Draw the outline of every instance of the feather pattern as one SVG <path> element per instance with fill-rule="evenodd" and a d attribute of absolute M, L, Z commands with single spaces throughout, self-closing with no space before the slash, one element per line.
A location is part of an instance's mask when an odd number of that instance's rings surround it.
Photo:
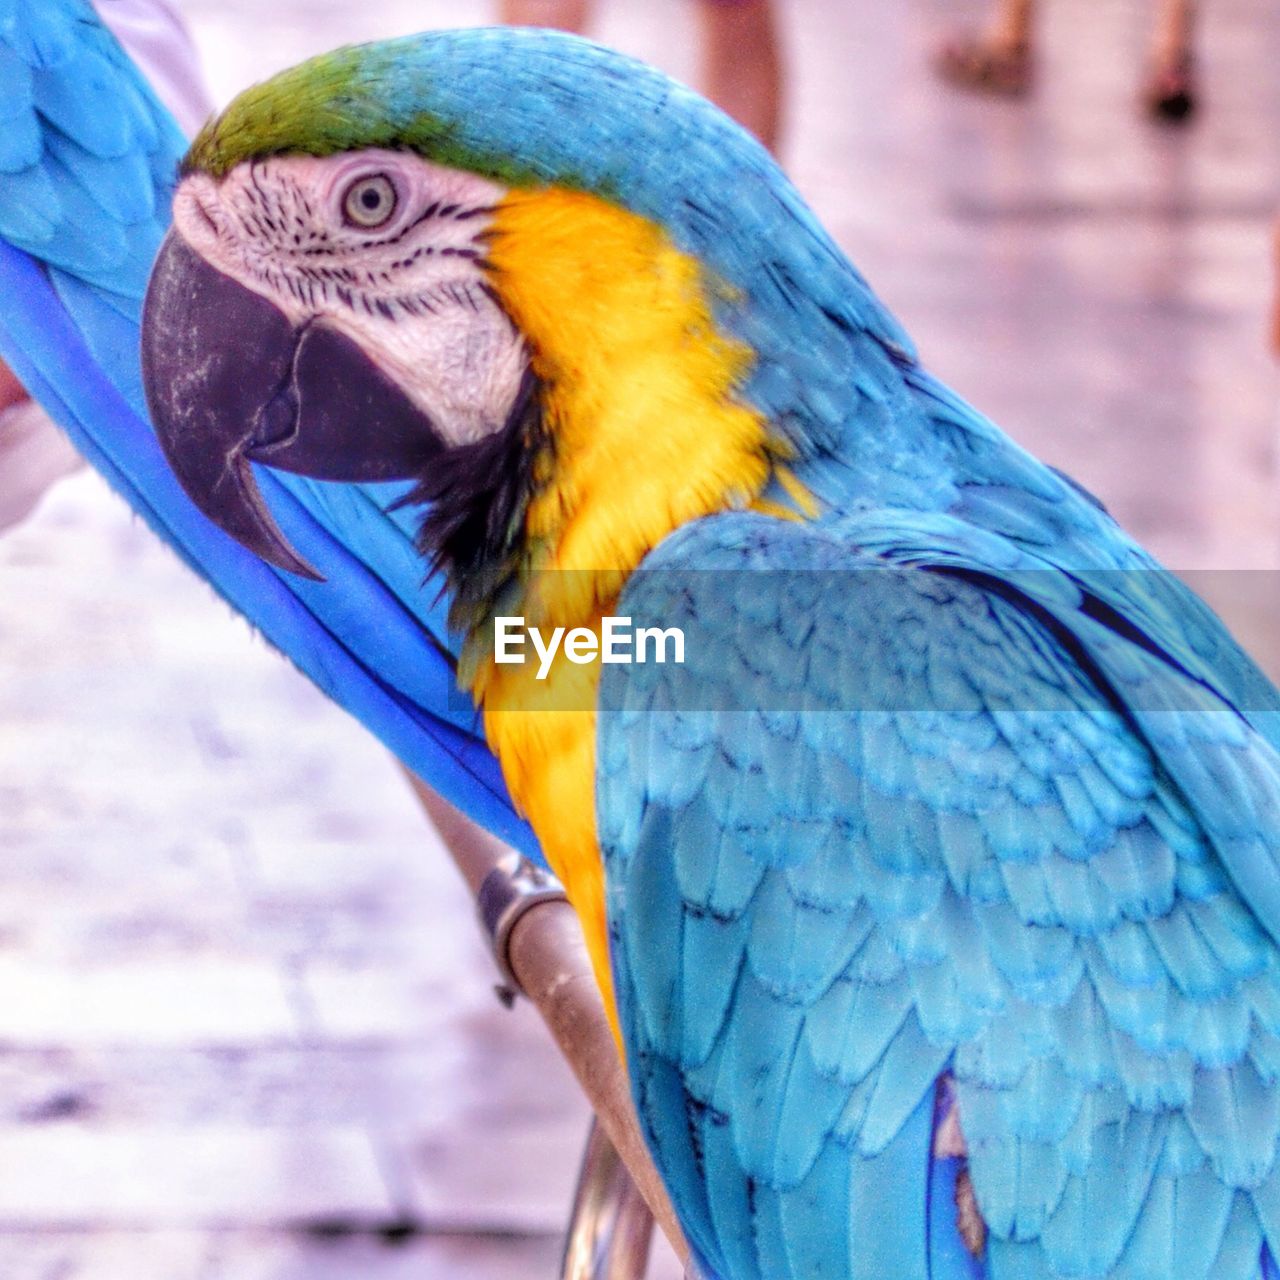
<path fill-rule="evenodd" d="M 621 603 L 630 616 L 687 630 L 687 664 L 679 677 L 607 667 L 603 683 L 598 801 L 620 1010 L 638 1102 L 697 1251 L 713 1276 L 848 1277 L 903 1273 L 945 1277 L 1157 1277 L 1174 1266 L 1180 1280 L 1261 1274 L 1264 1234 L 1276 1221 L 1280 1127 L 1271 1032 L 1249 1013 L 1255 999 L 1274 1000 L 1280 980 L 1268 895 L 1258 900 L 1223 846 L 1263 840 L 1279 778 L 1270 747 L 1166 624 L 1132 635 L 1096 606 L 1081 579 L 998 541 L 1002 572 L 982 559 L 992 535 L 930 520 L 882 510 L 799 526 L 752 515 L 721 515 L 672 535 L 631 580 Z M 952 1090 L 989 1244 L 979 1261 L 960 1242 L 955 1205 L 939 1204 L 940 1167 L 932 1118 L 940 1080 Z M 748 662 L 755 633 L 740 620 L 780 614 L 804 577 L 815 583 L 807 632 L 787 645 L 785 681 L 771 663 Z M 709 910 L 718 866 L 728 859 L 743 890 L 715 904 L 715 947 L 689 945 Z M 817 1227 L 785 1213 L 815 1187 L 849 1210 Z M 718 744 L 710 755 L 682 750 L 687 715 Z M 1214 814 L 1205 775 L 1234 792 L 1231 819 Z M 749 836 L 758 822 L 815 836 L 766 844 Z M 660 750 L 617 749 L 642 722 Z M 744 806 L 735 778 L 767 761 Z M 656 1105 L 680 1107 L 679 1127 L 650 1119 Z M 948 554 L 916 552 L 944 527 Z M 696 783 L 673 794 L 665 777 L 693 772 Z M 771 786 L 771 775 L 829 785 Z M 715 1178 L 697 1154 L 716 1146 Z M 1112 602 L 1126 589 L 1118 575 L 1105 584 Z"/>

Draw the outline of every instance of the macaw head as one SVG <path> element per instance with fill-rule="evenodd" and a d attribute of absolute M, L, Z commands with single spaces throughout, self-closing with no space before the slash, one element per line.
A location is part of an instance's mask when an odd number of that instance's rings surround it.
<path fill-rule="evenodd" d="M 431 34 L 327 54 L 246 92 L 198 136 L 184 164 L 171 229 L 154 270 L 144 314 L 144 370 L 152 416 L 173 468 L 200 509 L 260 556 L 289 571 L 310 572 L 282 535 L 254 484 L 253 463 L 333 481 L 413 480 L 412 498 L 428 504 L 420 544 L 474 612 L 532 568 L 602 571 L 590 594 L 603 598 L 673 528 L 705 514 L 764 501 L 767 488 L 806 501 L 786 468 L 816 442 L 804 398 L 829 394 L 821 373 L 857 333 L 873 332 L 887 344 L 904 341 L 760 145 L 704 100 L 636 62 L 560 33 L 492 29 Z"/>

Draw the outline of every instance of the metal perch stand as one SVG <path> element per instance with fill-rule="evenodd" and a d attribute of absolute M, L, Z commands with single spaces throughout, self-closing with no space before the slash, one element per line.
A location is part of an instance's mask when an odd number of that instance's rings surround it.
<path fill-rule="evenodd" d="M 412 775 L 412 786 L 474 896 L 506 982 L 499 993 L 508 1000 L 522 992 L 537 1007 L 597 1115 L 586 1148 L 562 1265 L 562 1280 L 640 1280 L 647 1266 L 653 1223 L 657 1222 L 687 1268 L 689 1253 L 672 1208 L 640 1134 L 623 1069 L 575 914 L 555 881 L 468 820 Z"/>
<path fill-rule="evenodd" d="M 644 1276 L 648 1262 L 654 1219 L 622 1160 L 598 1123 L 592 1123 L 570 1222 L 562 1268 L 562 1280 L 632 1280 Z"/>

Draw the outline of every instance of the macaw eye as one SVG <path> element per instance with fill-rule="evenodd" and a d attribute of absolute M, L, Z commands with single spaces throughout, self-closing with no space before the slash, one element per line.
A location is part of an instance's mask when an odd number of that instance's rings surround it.
<path fill-rule="evenodd" d="M 349 186 L 343 198 L 342 206 L 344 215 L 349 224 L 362 228 L 371 229 L 385 225 L 395 213 L 398 202 L 396 188 L 390 179 L 382 173 L 360 177 Z"/>

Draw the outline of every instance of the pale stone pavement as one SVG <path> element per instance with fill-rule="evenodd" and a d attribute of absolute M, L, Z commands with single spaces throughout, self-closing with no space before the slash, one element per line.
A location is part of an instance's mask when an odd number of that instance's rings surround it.
<path fill-rule="evenodd" d="M 230 616 L 87 475 L 66 482 L 0 552 L 0 1280 L 408 1280 L 553 1276 L 586 1108 L 529 1009 L 502 1012 L 467 899 L 384 753 Z M 1043 86 L 1025 106 L 955 98 L 924 69 L 930 35 L 961 8 L 945 1 L 782 0 L 792 70 L 789 162 L 803 190 L 918 339 L 931 365 L 1035 451 L 1076 474 L 1161 555 L 1180 568 L 1216 570 L 1196 581 L 1241 614 L 1265 650 L 1280 548 L 1275 449 L 1277 378 L 1260 345 L 1267 283 L 1267 217 L 1280 199 L 1280 20 L 1263 0 L 1216 0 L 1206 18 L 1207 113 L 1190 133 L 1162 132 L 1133 110 L 1144 6 L 1124 0 L 1060 0 L 1051 6 Z M 338 42 L 488 18 L 488 5 L 419 0 L 187 0 L 218 99 L 277 67 Z M 601 34 L 688 76 L 689 13 L 681 0 L 613 1 Z"/>

